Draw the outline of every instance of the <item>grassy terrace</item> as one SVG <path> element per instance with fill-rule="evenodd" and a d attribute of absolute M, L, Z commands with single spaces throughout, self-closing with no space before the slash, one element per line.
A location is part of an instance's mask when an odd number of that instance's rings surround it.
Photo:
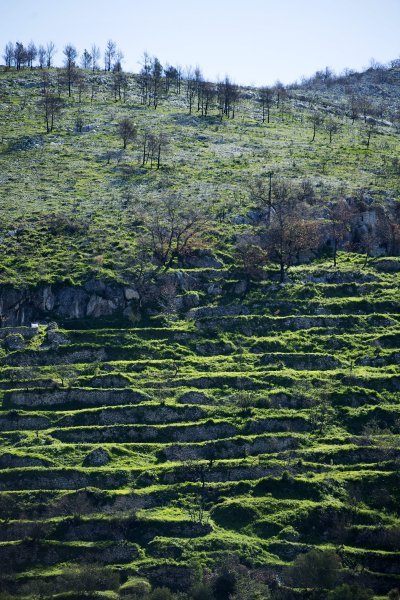
<path fill-rule="evenodd" d="M 381 210 L 400 196 L 398 127 L 378 118 L 368 147 L 365 142 L 367 122 L 348 118 L 345 91 L 339 85 L 320 91 L 317 100 L 312 90 L 294 89 L 271 109 L 271 124 L 262 124 L 255 89 L 244 89 L 234 119 L 220 118 L 214 108 L 208 117 L 189 115 L 185 93 L 163 97 L 157 110 L 141 105 L 137 76 L 128 75 L 127 100 L 115 102 L 111 74 L 87 74 L 87 85 L 80 100 L 76 88 L 70 99 L 62 89 L 63 109 L 48 135 L 40 108 L 42 76 L 38 69 L 10 73 L 0 68 L 0 313 L 9 300 L 24 327 L 0 323 L 0 599 L 72 598 L 141 599 L 150 585 L 184 590 L 231 556 L 238 556 L 248 570 L 266 576 L 275 600 L 312 599 L 298 591 L 289 576 L 300 557 L 315 550 L 340 556 L 342 581 L 372 589 L 377 600 L 400 585 L 400 258 L 373 258 L 353 252 L 339 252 L 336 268 L 326 247 L 303 264 L 291 265 L 285 283 L 279 284 L 278 265 L 267 263 L 253 278 L 239 262 L 238 241 L 260 233 L 250 216 L 259 209 L 250 191 L 256 177 L 284 177 L 310 193 L 309 205 L 323 207 L 343 196 Z M 137 299 L 135 293 L 156 263 L 147 256 L 142 274 L 141 247 L 146 220 L 161 209 L 163 198 L 176 195 L 190 208 L 202 208 L 211 221 L 195 252 L 171 263 Z M 70 305 L 79 303 L 78 292 L 104 305 L 129 293 L 133 309 L 67 319 Z M 169 137 L 160 169 L 141 165 L 141 138 L 147 129 Z M 324 115 L 334 117 L 340 126 L 331 143 L 323 126 L 311 143 L 314 103 Z M 117 124 L 126 114 L 138 124 L 138 139 L 123 152 Z M 392 69 L 392 84 L 379 87 L 390 109 L 397 103 L 400 69 Z M 72 592 L 82 576 L 90 578 L 93 594 L 84 596 Z M 25 310 L 40 322 L 37 331 L 19 314 Z M 49 70 L 52 91 L 58 90 L 59 71 Z M 65 290 L 63 312 L 54 303 Z M 371 86 L 367 71 L 358 85 Z M 86 129 L 75 130 L 78 116 Z"/>
<path fill-rule="evenodd" d="M 236 306 L 237 298 L 224 297 L 191 313 L 186 320 L 161 327 L 74 329 L 60 328 L 64 343 L 50 348 L 42 332 L 28 338 L 24 350 L 4 351 L 0 375 L 2 403 L 0 415 L 0 501 L 5 516 L 0 525 L 0 553 L 3 563 L 16 569 L 15 594 L 32 578 L 31 553 L 35 551 L 35 580 L 54 578 L 61 566 L 81 559 L 119 566 L 127 577 L 151 577 L 161 564 L 170 569 L 190 569 L 195 559 L 206 566 L 227 552 L 238 553 L 250 564 L 281 572 L 303 551 L 340 547 L 349 573 L 363 569 L 356 579 L 383 593 L 400 581 L 399 514 L 400 406 L 398 274 L 380 275 L 372 263 L 363 271 L 375 279 L 360 301 L 359 285 L 300 284 L 312 270 L 296 268 L 297 285 L 254 287 L 243 300 L 247 315 L 205 316 L 219 307 Z M 104 360 L 81 363 L 69 358 L 79 349 L 104 349 Z M 267 313 L 280 302 L 284 316 Z M 382 312 L 382 298 L 387 298 L 389 312 Z M 315 272 L 325 269 L 322 264 L 314 266 Z M 285 287 L 290 297 L 285 304 Z M 362 301 L 362 311 L 354 309 Z"/>

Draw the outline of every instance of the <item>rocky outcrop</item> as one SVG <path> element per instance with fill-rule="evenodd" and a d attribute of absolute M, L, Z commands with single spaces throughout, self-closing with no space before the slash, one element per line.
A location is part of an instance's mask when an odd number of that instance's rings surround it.
<path fill-rule="evenodd" d="M 31 408 L 34 407 L 41 407 L 43 408 L 65 406 L 92 406 L 132 404 L 148 399 L 147 395 L 141 392 L 134 390 L 93 390 L 81 388 L 72 388 L 63 390 L 40 390 L 18 391 L 6 392 L 4 396 L 3 406 L 15 406 Z"/>
<path fill-rule="evenodd" d="M 25 325 L 51 314 L 63 319 L 81 319 L 89 317 L 95 318 L 109 316 L 123 311 L 139 300 L 139 293 L 134 288 L 96 280 L 90 280 L 81 287 L 49 285 L 40 285 L 35 288 L 14 289 L 7 286 L 0 288 L 0 312 L 4 323 L 8 326 Z"/>

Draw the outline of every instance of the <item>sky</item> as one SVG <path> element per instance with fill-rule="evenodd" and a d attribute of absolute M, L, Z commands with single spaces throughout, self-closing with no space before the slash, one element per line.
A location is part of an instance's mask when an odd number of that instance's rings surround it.
<path fill-rule="evenodd" d="M 162 64 L 179 65 L 183 67 L 199 65 L 205 77 L 214 80 L 228 76 L 236 83 L 246 85 L 269 85 L 279 80 L 286 84 L 308 76 L 328 66 L 338 73 L 345 68 L 360 70 L 369 66 L 371 59 L 384 64 L 400 56 L 400 0 L 70 0 L 63 2 L 56 0 L 0 0 L 0 43 L 1 55 L 7 41 L 27 43 L 32 39 L 37 45 L 52 40 L 57 46 L 56 64 L 61 65 L 63 58 L 62 49 L 70 42 L 81 52 L 95 43 L 103 50 L 108 39 L 114 40 L 124 55 L 123 68 L 127 71 L 138 72 L 144 51 L 159 58 Z"/>

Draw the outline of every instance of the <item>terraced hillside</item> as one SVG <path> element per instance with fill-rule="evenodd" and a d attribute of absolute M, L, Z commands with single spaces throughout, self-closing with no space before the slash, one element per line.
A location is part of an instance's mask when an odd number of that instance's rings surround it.
<path fill-rule="evenodd" d="M 101 598 L 135 600 L 367 600 L 400 597 L 400 474 L 400 355 L 399 62 L 388 68 L 375 67 L 328 81 L 317 77 L 301 86 L 276 86 L 266 91 L 235 86 L 229 79 L 214 84 L 188 73 L 179 83 L 128 73 L 73 69 L 39 69 L 0 69 L 0 600 Z M 132 138 L 123 139 L 124 123 L 131 127 Z M 47 110 L 56 107 L 51 123 Z"/>
<path fill-rule="evenodd" d="M 72 323 L 0 329 L 4 349 L 1 360 L 0 471 L 0 552 L 4 585 L 11 596 L 74 589 L 77 580 L 61 579 L 80 563 L 111 565 L 108 582 L 98 576 L 96 589 L 128 595 L 146 582 L 186 591 L 196 580 L 199 565 L 210 567 L 228 555 L 238 555 L 247 567 L 262 570 L 275 594 L 288 586 L 301 587 L 290 579 L 290 566 L 302 552 L 334 550 L 341 560 L 341 581 L 359 584 L 383 595 L 400 584 L 399 462 L 400 454 L 400 374 L 399 261 L 381 259 L 364 266 L 364 257 L 342 255 L 337 270 L 325 262 L 294 268 L 288 284 L 265 281 L 249 284 L 231 278 L 224 269 L 214 270 L 214 286 L 220 287 L 217 295 L 206 294 L 210 272 L 198 270 L 191 292 L 203 299 L 200 305 L 162 323 L 158 317 L 139 327 L 95 321 L 96 329 Z M 191 275 L 188 270 L 170 276 Z"/>

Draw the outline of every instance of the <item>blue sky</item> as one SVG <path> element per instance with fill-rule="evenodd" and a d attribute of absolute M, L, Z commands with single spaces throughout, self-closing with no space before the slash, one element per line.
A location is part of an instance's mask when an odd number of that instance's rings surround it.
<path fill-rule="evenodd" d="M 400 56 L 400 0 L 136 0 L 69 0 L 65 3 L 54 0 L 0 0 L 0 46 L 2 50 L 8 41 L 28 43 L 31 39 L 38 44 L 53 40 L 57 48 L 56 63 L 61 64 L 63 47 L 68 43 L 75 45 L 80 52 L 94 42 L 103 49 L 108 39 L 113 39 L 124 54 L 124 69 L 138 72 L 140 59 L 144 51 L 159 58 L 163 64 L 199 65 L 208 78 L 215 79 L 229 75 L 236 83 L 261 85 L 274 83 L 278 78 L 286 84 L 328 66 L 339 72 L 346 67 L 358 69 L 368 66 L 371 58 L 383 63 Z"/>

